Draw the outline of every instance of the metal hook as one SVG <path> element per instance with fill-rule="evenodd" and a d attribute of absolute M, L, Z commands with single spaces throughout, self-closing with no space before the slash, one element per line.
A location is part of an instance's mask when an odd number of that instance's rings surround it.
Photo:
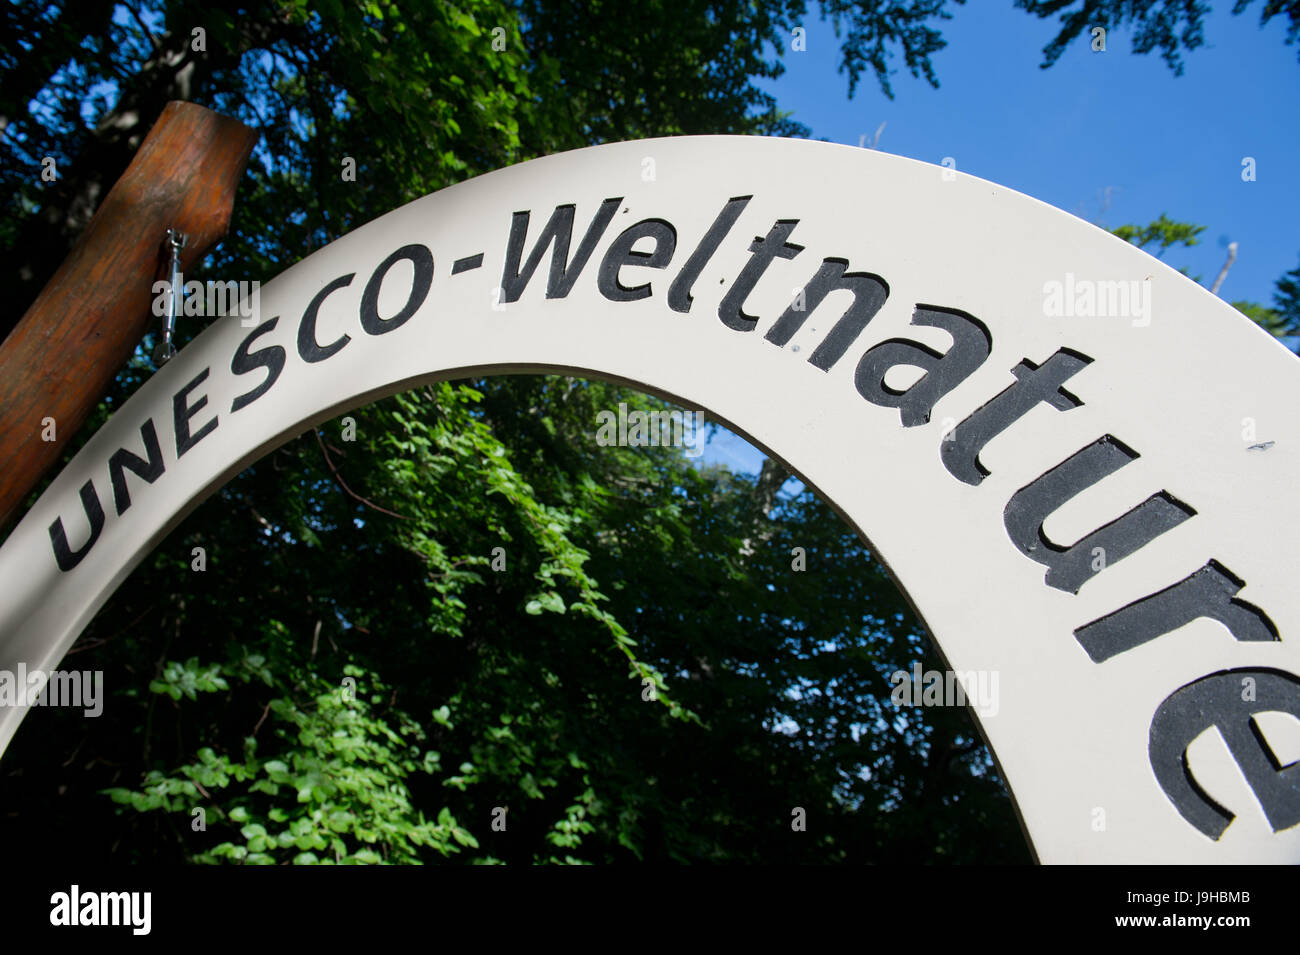
<path fill-rule="evenodd" d="M 167 230 L 165 244 L 170 248 L 170 272 L 168 313 L 165 318 L 161 338 L 154 350 L 152 358 L 156 366 L 160 366 L 176 355 L 177 351 L 173 343 L 176 320 L 181 310 L 183 293 L 182 276 L 180 266 L 180 251 L 186 246 L 187 235 L 170 228 Z"/>

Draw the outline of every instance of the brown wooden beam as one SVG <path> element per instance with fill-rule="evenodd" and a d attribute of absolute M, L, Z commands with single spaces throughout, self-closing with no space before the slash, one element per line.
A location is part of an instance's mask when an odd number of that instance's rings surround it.
<path fill-rule="evenodd" d="M 170 102 L 68 256 L 0 347 L 0 530 L 6 526 L 24 500 L 100 400 L 151 324 L 152 282 L 160 276 L 160 253 L 167 228 L 175 228 L 189 237 L 181 258 L 183 270 L 195 265 L 225 232 L 230 220 L 236 188 L 259 134 L 234 120 L 191 103 Z M 56 441 L 42 441 L 42 420 L 48 417 L 56 422 Z"/>

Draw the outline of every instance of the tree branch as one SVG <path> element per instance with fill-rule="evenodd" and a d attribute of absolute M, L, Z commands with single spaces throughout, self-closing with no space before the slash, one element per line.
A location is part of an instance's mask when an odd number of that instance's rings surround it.
<path fill-rule="evenodd" d="M 351 497 L 361 503 L 381 513 L 404 520 L 409 520 L 405 516 L 382 507 L 352 491 L 343 480 L 337 468 L 331 458 L 317 429 L 312 429 L 324 458 L 334 478 L 341 488 Z"/>

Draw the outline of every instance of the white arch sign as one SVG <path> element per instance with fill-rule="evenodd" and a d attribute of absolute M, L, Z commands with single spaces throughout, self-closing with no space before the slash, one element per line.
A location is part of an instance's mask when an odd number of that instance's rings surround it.
<path fill-rule="evenodd" d="M 296 264 L 262 289 L 259 325 L 221 318 L 143 385 L 63 471 L 0 548 L 0 673 L 50 672 L 129 570 L 198 502 L 267 451 L 339 412 L 427 381 L 492 373 L 568 371 L 628 382 L 706 410 L 785 461 L 828 499 L 889 566 L 955 672 L 997 675 L 997 703 L 972 709 L 1011 787 L 1032 847 L 1043 862 L 1300 862 L 1300 494 L 1300 364 L 1281 344 L 1194 282 L 1099 228 L 988 181 L 881 153 L 815 142 L 737 137 L 688 137 L 607 145 L 532 161 L 446 189 L 385 215 Z M 0 708 L 0 745 L 7 744 L 33 699 L 19 694 Z"/>

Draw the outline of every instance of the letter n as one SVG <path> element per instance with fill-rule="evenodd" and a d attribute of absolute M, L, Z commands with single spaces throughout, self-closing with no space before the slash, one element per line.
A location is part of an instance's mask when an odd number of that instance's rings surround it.
<path fill-rule="evenodd" d="M 120 517 L 132 504 L 124 471 L 128 469 L 152 485 L 164 472 L 165 467 L 154 423 L 150 417 L 141 427 L 140 432 L 149 459 L 144 459 L 124 448 L 118 450 L 110 457 L 109 466 L 110 476 L 116 511 Z"/>
<path fill-rule="evenodd" d="M 847 272 L 847 259 L 827 258 L 804 290 L 802 309 L 791 305 L 765 335 L 766 340 L 783 347 L 802 326 L 810 314 L 834 291 L 847 290 L 853 294 L 853 302 L 810 356 L 809 361 L 821 370 L 829 370 L 843 355 L 884 304 L 888 296 L 888 288 L 881 276 L 860 272 Z"/>

